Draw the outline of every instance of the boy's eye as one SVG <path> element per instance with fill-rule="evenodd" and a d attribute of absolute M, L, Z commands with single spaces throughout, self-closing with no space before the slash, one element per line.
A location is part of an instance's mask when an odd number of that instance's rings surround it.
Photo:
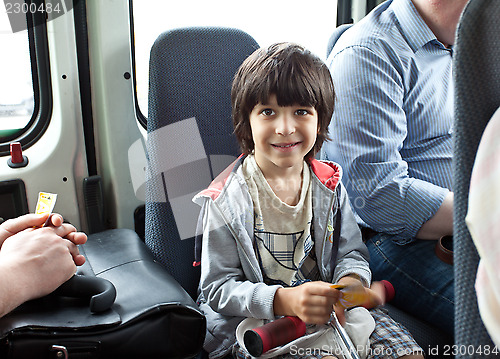
<path fill-rule="evenodd" d="M 308 114 L 309 112 L 308 110 L 304 109 L 299 109 L 295 111 L 296 115 L 300 116 L 304 116 Z"/>
<path fill-rule="evenodd" d="M 274 115 L 274 111 L 271 109 L 265 109 L 260 112 L 265 116 L 270 116 Z"/>

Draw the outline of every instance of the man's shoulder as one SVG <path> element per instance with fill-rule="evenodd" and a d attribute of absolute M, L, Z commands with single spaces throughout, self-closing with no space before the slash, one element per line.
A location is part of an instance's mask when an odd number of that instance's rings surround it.
<path fill-rule="evenodd" d="M 387 51 L 387 49 L 392 49 L 404 46 L 404 42 L 397 28 L 396 27 L 385 24 L 378 26 L 368 23 L 359 23 L 354 25 L 343 34 L 335 45 L 332 51 L 333 56 L 334 56 L 346 49 L 356 47 L 365 48 L 373 52 Z"/>
<path fill-rule="evenodd" d="M 399 21 L 394 13 L 390 8 L 391 2 L 387 1 L 373 11 L 360 21 L 347 30 L 339 39 L 335 45 L 332 51 L 331 57 L 334 57 L 348 48 L 358 48 L 365 49 L 371 52 L 376 53 L 380 56 L 384 56 L 388 53 L 404 53 L 406 50 L 411 51 L 402 32 Z"/>

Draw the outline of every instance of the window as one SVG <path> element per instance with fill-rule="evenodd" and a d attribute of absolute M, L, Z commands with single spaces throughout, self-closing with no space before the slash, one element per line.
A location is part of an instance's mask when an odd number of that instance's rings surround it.
<path fill-rule="evenodd" d="M 325 59 L 327 42 L 336 25 L 337 0 L 249 0 L 245 1 L 223 0 L 208 1 L 204 0 L 180 1 L 150 0 L 138 0 L 133 2 L 132 12 L 134 28 L 136 88 L 138 106 L 143 115 L 147 117 L 149 53 L 152 45 L 157 37 L 163 32 L 170 29 L 192 26 L 217 26 L 238 28 L 248 33 L 262 46 L 266 46 L 276 42 L 290 41 L 302 44 L 321 58 Z"/>
<path fill-rule="evenodd" d="M 0 57 L 0 117 L 0 156 L 9 154 L 9 142 L 19 141 L 24 149 L 28 148 L 42 136 L 49 123 L 52 103 L 46 25 L 46 11 L 38 11 L 47 7 L 44 0 L 27 0 L 23 2 L 5 1 L 5 7 L 0 6 L 0 45 L 3 51 Z M 9 3 L 14 7 L 8 7 Z"/>
<path fill-rule="evenodd" d="M 6 12 L 0 12 L 0 42 L 3 54 L 0 57 L 0 77 L 2 80 L 0 83 L 0 138 L 7 136 L 25 127 L 32 118 L 34 110 L 34 96 L 30 58 L 28 31 L 25 30 L 13 33 L 11 29 Z"/>

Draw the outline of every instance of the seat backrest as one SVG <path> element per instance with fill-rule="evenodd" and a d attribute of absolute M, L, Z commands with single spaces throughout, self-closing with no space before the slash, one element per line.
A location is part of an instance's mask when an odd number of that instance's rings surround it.
<path fill-rule="evenodd" d="M 157 260 L 165 266 L 171 274 L 194 299 L 199 279 L 199 269 L 193 267 L 195 229 L 200 208 L 191 202 L 192 196 L 208 186 L 214 177 L 236 158 L 240 151 L 233 130 L 231 115 L 230 92 L 233 78 L 240 64 L 259 46 L 252 37 L 238 29 L 205 27 L 177 29 L 160 34 L 152 47 L 150 58 L 148 120 L 147 130 L 148 134 L 147 146 L 148 160 L 146 195 L 145 241 Z"/>
<path fill-rule="evenodd" d="M 471 173 L 478 146 L 485 127 L 495 111 L 500 105 L 500 26 L 498 20 L 500 16 L 500 2 L 496 0 L 470 0 L 463 13 L 458 27 L 453 59 L 455 91 L 454 158 L 453 172 L 455 201 L 454 220 L 455 299 L 456 303 L 455 320 L 455 340 L 458 348 L 483 348 L 488 344 L 493 347 L 479 315 L 474 286 L 479 257 L 465 223 L 468 206 L 468 197 Z M 464 353 L 458 352 L 457 357 L 487 357 L 487 355 Z"/>
<path fill-rule="evenodd" d="M 353 25 L 354 24 L 342 24 L 337 27 L 331 35 L 328 41 L 326 53 L 327 58 L 330 54 L 335 44 L 343 33 Z"/>

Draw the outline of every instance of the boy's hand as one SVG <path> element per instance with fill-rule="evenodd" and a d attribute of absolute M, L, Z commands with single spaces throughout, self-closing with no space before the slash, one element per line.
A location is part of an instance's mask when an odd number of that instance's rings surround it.
<path fill-rule="evenodd" d="M 331 287 L 329 283 L 317 281 L 318 282 L 308 282 L 296 287 L 282 288 L 278 289 L 274 298 L 274 309 L 275 315 L 284 315 L 297 316 L 303 321 L 308 324 L 324 324 L 329 321 L 334 305 L 338 300 L 341 294 L 339 290 Z"/>
<path fill-rule="evenodd" d="M 340 323 L 343 325 L 345 324 L 345 311 L 346 309 L 358 306 L 362 306 L 368 309 L 384 304 L 385 300 L 385 290 L 383 284 L 379 282 L 372 283 L 372 289 L 364 287 L 362 283 L 358 278 L 351 276 L 347 276 L 340 279 L 337 285 L 333 285 L 339 287 L 344 287 L 341 291 L 341 295 L 338 302 L 335 305 L 335 312 Z"/>
<path fill-rule="evenodd" d="M 359 305 L 364 301 L 365 297 L 365 288 L 360 280 L 356 277 L 348 275 L 340 279 L 335 286 L 339 287 L 339 291 L 341 290 L 339 297 L 339 301 L 335 303 L 334 309 L 338 320 L 342 326 L 345 324 L 345 310 L 351 307 Z"/>
<path fill-rule="evenodd" d="M 363 306 L 368 309 L 376 307 L 385 304 L 385 302 L 389 301 L 393 298 L 387 298 L 387 291 L 383 283 L 379 281 L 376 281 L 371 284 L 370 288 L 365 288 L 368 294 L 369 298 L 368 302 L 364 303 Z"/>

